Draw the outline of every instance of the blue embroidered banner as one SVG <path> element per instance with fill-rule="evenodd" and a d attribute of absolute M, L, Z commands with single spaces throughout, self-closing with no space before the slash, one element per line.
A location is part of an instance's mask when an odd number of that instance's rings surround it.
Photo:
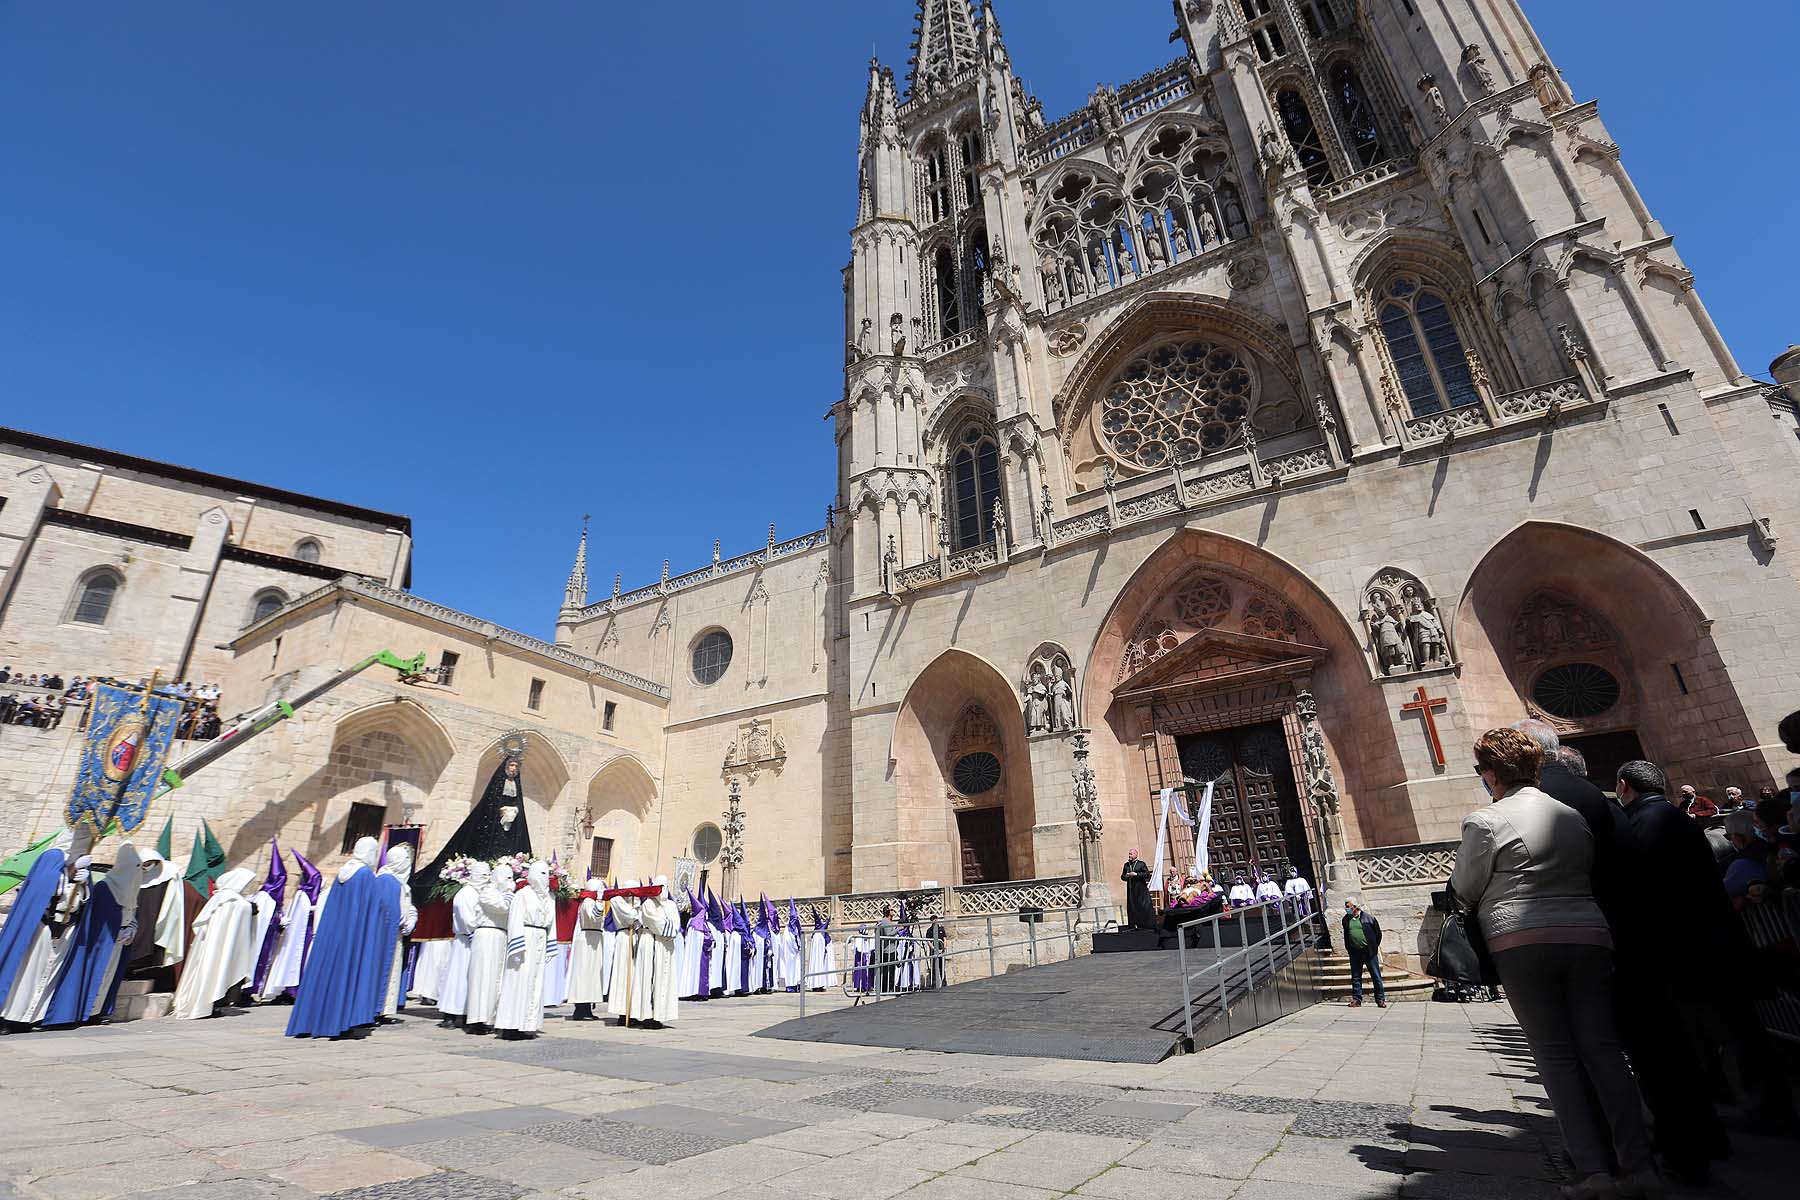
<path fill-rule="evenodd" d="M 180 700 L 158 694 L 146 705 L 143 693 L 108 685 L 97 685 L 90 700 L 91 713 L 78 774 L 67 810 L 68 825 L 90 822 L 97 832 L 113 813 L 123 831 L 132 832 L 143 823 L 163 769 L 181 712 Z"/>

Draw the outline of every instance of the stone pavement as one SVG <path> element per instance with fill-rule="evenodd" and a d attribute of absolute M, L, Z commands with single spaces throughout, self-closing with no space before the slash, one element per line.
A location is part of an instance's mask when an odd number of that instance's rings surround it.
<path fill-rule="evenodd" d="M 645 1032 L 551 1018 L 545 1037 L 521 1044 L 471 1037 L 415 1017 L 358 1042 L 300 1042 L 279 1036 L 286 1010 L 261 1010 L 203 1022 L 148 1021 L 78 1032 L 0 1036 L 0 1194 L 63 1200 L 156 1196 L 187 1200 L 335 1197 L 339 1200 L 479 1200 L 743 1197 L 747 1200 L 1026 1200 L 1063 1195 L 1140 1200 L 1346 1200 L 1353 1197 L 1553 1197 L 1561 1178 L 1558 1137 L 1518 1033 L 1503 1005 L 1318 1006 L 1208 1051 L 1150 1066 L 904 1051 L 752 1039 L 753 1031 L 794 1014 L 791 996 L 687 1006 L 676 1029 Z M 1740 1154 L 1707 1195 L 1785 1195 L 1773 1165 L 1795 1148 L 1740 1137 Z"/>

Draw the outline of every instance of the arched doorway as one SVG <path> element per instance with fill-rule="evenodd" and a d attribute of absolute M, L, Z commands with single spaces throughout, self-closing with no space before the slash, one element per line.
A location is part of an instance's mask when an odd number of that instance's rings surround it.
<path fill-rule="evenodd" d="M 656 797 L 656 784 L 642 763 L 631 755 L 619 755 L 602 766 L 591 779 L 586 794 L 586 828 L 591 831 L 585 846 L 577 845 L 578 863 L 584 858 L 589 873 L 599 878 L 619 878 L 654 874 L 641 834 Z"/>
<path fill-rule="evenodd" d="M 1742 755 L 1757 746 L 1753 731 L 1709 631 L 1710 623 L 1692 596 L 1661 566 L 1638 550 L 1596 531 L 1552 522 L 1524 522 L 1492 546 L 1478 564 L 1459 603 L 1456 624 L 1463 664 L 1462 693 L 1476 729 L 1509 723 L 1525 712 L 1551 722 L 1588 759 L 1589 777 L 1610 791 L 1619 761 L 1646 756 L 1679 780 L 1712 787 L 1735 781 L 1744 771 Z"/>
<path fill-rule="evenodd" d="M 1355 631 L 1321 589 L 1293 565 L 1252 545 L 1211 531 L 1176 530 L 1122 588 L 1096 639 L 1086 672 L 1084 720 L 1092 730 L 1097 772 L 1118 782 L 1102 789 L 1108 861 L 1135 845 L 1148 857 L 1156 843 L 1160 790 L 1192 782 L 1215 785 L 1210 863 L 1217 873 L 1296 867 L 1316 878 L 1349 847 L 1416 842 L 1410 806 L 1394 786 L 1405 778 L 1386 704 Z M 1306 770 L 1303 739 L 1318 737 L 1333 787 L 1330 796 L 1315 792 L 1316 774 Z M 1170 868 L 1183 869 L 1196 855 L 1185 825 L 1171 819 Z"/>
<path fill-rule="evenodd" d="M 361 836 L 379 837 L 386 825 L 427 823 L 431 816 L 430 801 L 440 777 L 454 755 L 454 743 L 438 721 L 417 704 L 403 699 L 370 705 L 345 715 L 334 728 L 328 758 L 316 777 L 316 799 L 311 807 L 311 831 L 302 841 L 313 861 L 324 863 L 344 855 Z M 250 849 L 239 845 L 247 835 L 260 842 L 267 834 L 247 822 L 230 847 L 234 856 Z"/>
<path fill-rule="evenodd" d="M 933 880 L 944 885 L 1034 878 L 1036 863 L 1033 829 L 1035 817 L 1030 758 L 1020 705 L 1012 686 L 992 665 L 966 651 L 951 649 L 937 656 L 914 681 L 897 715 L 891 755 L 895 781 L 895 844 L 898 882 L 905 887 Z"/>
<path fill-rule="evenodd" d="M 559 848 L 566 853 L 572 850 L 574 830 L 556 822 L 553 813 L 570 779 L 568 763 L 553 743 L 539 732 L 516 729 L 495 739 L 479 757 L 471 783 L 470 806 L 479 800 L 493 773 L 502 763 L 508 743 L 523 738 L 525 746 L 520 774 L 525 803 L 524 814 L 532 840 L 533 854 L 546 858 Z M 565 823 L 570 810 L 564 809 Z"/>

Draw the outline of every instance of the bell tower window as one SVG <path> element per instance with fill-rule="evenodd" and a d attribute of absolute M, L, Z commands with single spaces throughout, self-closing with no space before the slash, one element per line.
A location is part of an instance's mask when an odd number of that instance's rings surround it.
<path fill-rule="evenodd" d="M 1000 484 L 997 443 L 991 433 L 982 425 L 972 423 L 963 429 L 951 460 L 952 520 L 951 548 L 958 551 L 984 544 L 993 539 L 993 518 L 1000 494 Z"/>
<path fill-rule="evenodd" d="M 1350 156 L 1361 169 L 1371 167 L 1389 157 L 1383 146 L 1374 108 L 1354 67 L 1346 62 L 1339 62 L 1332 67 L 1329 74 L 1331 100 L 1337 111 Z"/>
<path fill-rule="evenodd" d="M 1278 19 L 1272 11 L 1272 0 L 1239 0 L 1239 4 L 1248 27 L 1251 39 L 1261 62 L 1269 63 L 1285 55 L 1287 50 Z"/>
<path fill-rule="evenodd" d="M 942 220 L 951 214 L 951 188 L 947 149 L 941 141 L 928 152 L 925 164 L 925 177 L 929 218 L 932 223 Z"/>
<path fill-rule="evenodd" d="M 1401 388 L 1414 418 L 1478 402 L 1479 398 L 1469 370 L 1465 350 L 1444 297 L 1415 278 L 1403 276 L 1390 282 L 1378 313 L 1381 330 Z"/>
<path fill-rule="evenodd" d="M 957 292 L 955 255 L 949 246 L 939 248 L 932 263 L 939 322 L 939 338 L 949 338 L 960 332 L 963 326 Z"/>
<path fill-rule="evenodd" d="M 973 128 L 961 134 L 960 149 L 962 164 L 963 204 L 972 207 L 980 204 L 980 189 L 978 167 L 982 157 L 980 133 Z"/>
<path fill-rule="evenodd" d="M 1332 182 L 1333 173 L 1318 130 L 1310 111 L 1301 95 L 1293 89 L 1284 89 L 1276 95 L 1276 107 L 1286 134 L 1310 186 L 1316 187 Z"/>

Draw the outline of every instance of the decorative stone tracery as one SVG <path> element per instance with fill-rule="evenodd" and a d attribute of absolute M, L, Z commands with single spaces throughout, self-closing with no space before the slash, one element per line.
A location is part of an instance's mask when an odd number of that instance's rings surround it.
<path fill-rule="evenodd" d="M 1259 582 L 1218 567 L 1199 567 L 1181 578 L 1157 605 L 1138 620 L 1121 658 L 1117 678 L 1122 681 L 1169 653 L 1194 633 L 1207 627 L 1275 640 L 1320 645 L 1319 635 L 1291 604 Z"/>

